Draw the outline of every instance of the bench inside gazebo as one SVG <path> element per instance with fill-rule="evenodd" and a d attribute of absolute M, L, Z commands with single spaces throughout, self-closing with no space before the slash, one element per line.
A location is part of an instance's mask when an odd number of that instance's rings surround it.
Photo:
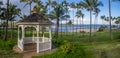
<path fill-rule="evenodd" d="M 52 41 L 51 28 L 52 22 L 51 21 L 36 13 L 34 13 L 24 19 L 18 22 L 18 47 L 19 47 L 21 51 L 27 51 L 27 49 L 32 49 L 36 51 L 37 53 L 48 50 L 51 50 L 52 46 Z M 24 34 L 26 34 L 26 30 L 27 32 L 29 28 L 30 29 L 31 27 L 31 31 L 30 31 L 32 34 L 33 35 L 28 37 Z M 45 34 L 45 32 L 41 30 L 46 30 L 47 28 L 48 32 L 46 32 L 50 35 L 47 37 L 46 38 L 44 32 Z"/>

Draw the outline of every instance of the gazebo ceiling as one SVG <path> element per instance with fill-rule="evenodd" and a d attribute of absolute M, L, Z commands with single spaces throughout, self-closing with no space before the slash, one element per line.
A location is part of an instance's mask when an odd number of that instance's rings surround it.
<path fill-rule="evenodd" d="M 33 23 L 46 24 L 50 24 L 51 26 L 52 22 L 48 19 L 44 18 L 44 17 L 37 13 L 34 13 L 30 15 L 24 19 L 18 22 L 18 24 L 22 23 L 22 24 L 26 23 L 24 24 L 32 24 L 30 23 L 34 24 Z"/>

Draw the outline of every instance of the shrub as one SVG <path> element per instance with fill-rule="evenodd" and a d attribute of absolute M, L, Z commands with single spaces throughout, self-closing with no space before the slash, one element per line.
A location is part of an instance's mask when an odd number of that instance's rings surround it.
<path fill-rule="evenodd" d="M 64 39 L 53 39 L 52 42 L 56 47 L 59 47 L 64 44 Z"/>
<path fill-rule="evenodd" d="M 71 46 L 69 42 L 65 40 L 64 43 L 65 44 L 60 47 L 61 48 L 63 53 L 66 54 L 68 54 L 72 52 L 72 44 Z"/>
<path fill-rule="evenodd" d="M 17 40 L 10 39 L 6 41 L 2 40 L 0 40 L 0 49 L 9 50 L 10 48 L 10 51 L 17 42 L 15 41 Z"/>
<path fill-rule="evenodd" d="M 104 31 L 107 27 L 108 26 L 101 26 L 98 31 Z"/>

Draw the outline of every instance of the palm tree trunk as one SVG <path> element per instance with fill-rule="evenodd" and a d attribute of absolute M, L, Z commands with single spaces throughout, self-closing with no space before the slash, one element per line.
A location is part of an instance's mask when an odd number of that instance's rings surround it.
<path fill-rule="evenodd" d="M 13 32 L 13 24 L 11 19 L 11 40 L 12 38 L 13 33 L 12 35 Z"/>
<path fill-rule="evenodd" d="M 6 23 L 5 34 L 4 40 L 6 41 L 7 40 L 8 32 L 8 26 L 9 14 L 9 0 L 7 0 L 7 18 Z"/>
<path fill-rule="evenodd" d="M 55 34 L 55 38 L 58 39 L 58 34 L 59 36 L 58 32 L 59 28 L 59 16 L 57 19 L 56 29 Z"/>
<path fill-rule="evenodd" d="M 110 1 L 112 0 L 109 0 L 109 15 L 110 23 L 109 21 L 110 27 L 110 38 L 112 41 L 112 34 L 111 23 L 111 2 Z"/>
<path fill-rule="evenodd" d="M 91 42 L 91 38 L 92 34 L 91 36 L 92 28 L 92 11 L 90 9 L 90 33 L 89 38 L 89 42 Z"/>
<path fill-rule="evenodd" d="M 84 35 L 84 25 L 83 16 L 82 19 L 82 25 L 83 29 L 82 27 L 83 31 L 83 37 Z"/>
<path fill-rule="evenodd" d="M 97 27 L 97 22 L 98 18 L 97 20 L 98 15 L 96 14 L 95 16 L 94 27 L 96 33 Z M 95 36 L 95 33 L 94 34 Z"/>
<path fill-rule="evenodd" d="M 31 2 L 30 4 L 30 16 L 31 14 Z"/>

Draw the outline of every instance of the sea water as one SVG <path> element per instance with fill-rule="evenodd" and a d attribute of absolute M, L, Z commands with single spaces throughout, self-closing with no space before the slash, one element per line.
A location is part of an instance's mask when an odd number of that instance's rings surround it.
<path fill-rule="evenodd" d="M 59 25 L 59 30 L 57 31 L 62 32 L 70 32 L 74 30 L 81 29 L 90 29 L 90 25 L 88 24 L 81 25 L 77 24 L 78 25 L 73 24 L 75 25 L 71 24 L 73 25 L 61 24 L 63 25 Z M 101 24 L 94 24 L 96 25 L 92 24 L 91 27 L 91 29 L 98 29 L 102 26 L 106 26 L 107 28 L 111 27 L 109 25 Z M 52 27 L 52 31 L 55 31 L 56 26 L 54 24 Z M 117 26 L 118 25 L 113 25 L 116 26 Z M 118 27 L 116 27 L 116 28 L 117 28 Z"/>

